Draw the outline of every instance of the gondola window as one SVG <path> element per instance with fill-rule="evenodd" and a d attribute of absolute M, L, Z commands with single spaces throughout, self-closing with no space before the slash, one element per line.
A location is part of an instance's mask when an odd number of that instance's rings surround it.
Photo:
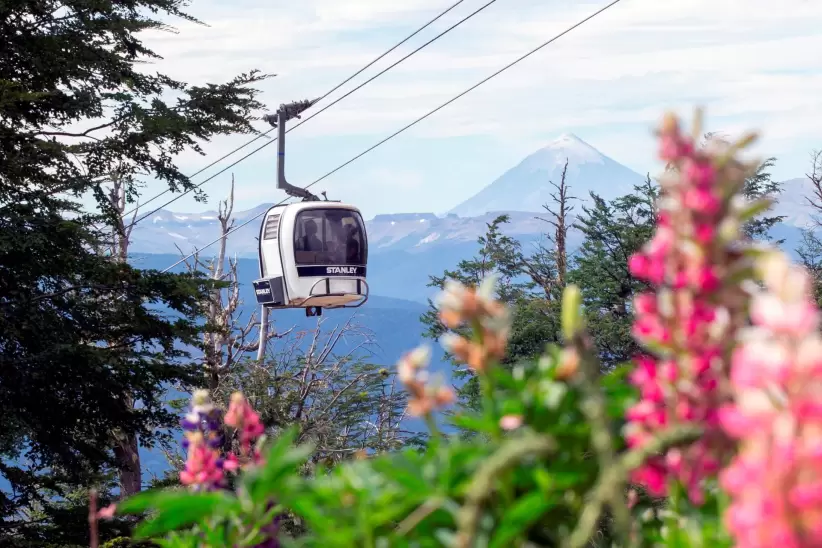
<path fill-rule="evenodd" d="M 297 265 L 366 265 L 367 251 L 364 236 L 364 228 L 362 218 L 356 211 L 329 208 L 327 209 L 313 209 L 302 211 L 297 215 L 294 236 L 295 261 Z"/>

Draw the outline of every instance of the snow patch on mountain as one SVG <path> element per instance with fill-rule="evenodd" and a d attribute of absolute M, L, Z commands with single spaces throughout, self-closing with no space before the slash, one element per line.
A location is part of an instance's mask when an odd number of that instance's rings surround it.
<path fill-rule="evenodd" d="M 439 239 L 440 238 L 440 234 L 436 232 L 433 232 L 419 241 L 416 246 L 418 247 L 419 246 L 427 244 L 435 241 Z"/>
<path fill-rule="evenodd" d="M 430 213 L 409 213 L 387 214 L 380 214 L 375 216 L 373 220 L 375 222 L 396 222 L 419 221 L 417 222 L 434 221 L 439 218 L 433 213 Z"/>

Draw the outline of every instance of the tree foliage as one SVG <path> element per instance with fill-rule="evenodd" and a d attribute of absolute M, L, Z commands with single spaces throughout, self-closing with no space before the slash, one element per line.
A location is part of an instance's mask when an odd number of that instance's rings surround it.
<path fill-rule="evenodd" d="M 503 363 L 509 365 L 523 358 L 530 358 L 541 353 L 549 342 L 557 340 L 558 326 L 556 319 L 555 281 L 556 277 L 556 255 L 543 243 L 536 243 L 530 253 L 524 251 L 521 243 L 502 233 L 502 228 L 511 221 L 509 215 L 500 215 L 487 225 L 487 232 L 478 238 L 479 250 L 474 257 L 460 261 L 454 270 L 446 270 L 442 276 L 430 276 L 429 287 L 443 288 L 448 280 L 454 280 L 468 286 L 477 286 L 486 278 L 492 275 L 497 277 L 497 298 L 512 307 L 513 313 L 510 341 L 507 355 Z M 478 406 L 479 388 L 476 379 L 470 372 L 457 366 L 455 378 L 468 380 L 460 389 L 459 394 L 462 402 L 470 407 Z M 435 303 L 429 299 L 429 308 L 420 319 L 427 329 L 425 335 L 430 338 L 437 338 L 449 331 L 465 334 L 463 330 L 449 330 L 440 321 Z"/>
<path fill-rule="evenodd" d="M 574 226 L 582 234 L 583 242 L 574 256 L 570 280 L 581 287 L 588 318 L 603 365 L 608 368 L 630 359 L 639 349 L 630 334 L 632 320 L 631 301 L 636 292 L 645 285 L 632 277 L 627 266 L 628 258 L 640 248 L 651 236 L 654 229 L 656 213 L 655 202 L 658 196 L 658 189 L 648 175 L 644 185 L 635 187 L 634 193 L 607 202 L 595 194 L 591 195 L 592 205 L 583 206 L 581 215 Z"/>
<path fill-rule="evenodd" d="M 23 0 L 0 5 L 0 146 L 0 411 L 5 427 L 0 436 L 0 476 L 12 485 L 0 492 L 0 537 L 18 539 L 39 534 L 30 527 L 33 508 L 54 524 L 63 499 L 54 497 L 95 479 L 97 472 L 110 465 L 113 432 L 137 435 L 145 446 L 157 441 L 174 418 L 160 401 L 164 385 L 191 381 L 192 369 L 182 362 L 181 343 L 193 342 L 197 329 L 194 320 L 205 283 L 198 277 L 142 271 L 109 259 L 105 250 L 113 244 L 109 228 L 122 225 L 107 196 L 106 183 L 115 171 L 131 204 L 138 197 L 140 177 L 164 181 L 173 190 L 191 187 L 191 183 L 175 164 L 175 154 L 187 149 L 200 151 L 201 143 L 214 135 L 251 132 L 253 115 L 262 107 L 252 86 L 267 76 L 253 71 L 222 84 L 192 85 L 145 70 L 145 61 L 160 58 L 141 41 L 142 32 L 171 30 L 160 18 L 171 16 L 194 22 L 178 0 L 78 1 Z M 92 197 L 97 208 L 84 208 L 80 199 Z M 130 405 L 130 399 L 141 401 L 138 409 Z"/>
<path fill-rule="evenodd" d="M 810 195 L 804 197 L 806 202 L 811 208 L 812 216 L 810 223 L 802 231 L 802 240 L 797 251 L 803 265 L 811 273 L 814 284 L 815 293 L 817 304 L 822 305 L 822 238 L 818 236 L 818 231 L 822 225 L 822 151 L 817 150 L 811 153 L 811 170 L 805 175 L 810 185 Z"/>
<path fill-rule="evenodd" d="M 775 165 L 776 158 L 770 157 L 761 163 L 756 172 L 746 179 L 743 190 L 742 196 L 749 201 L 767 198 L 777 200 L 783 189 L 782 182 L 774 181 L 769 170 Z M 771 240 L 770 230 L 785 219 L 784 215 L 774 215 L 770 210 L 745 223 L 743 227 L 744 232 L 747 237 L 758 240 Z M 783 241 L 774 242 L 780 245 Z"/>

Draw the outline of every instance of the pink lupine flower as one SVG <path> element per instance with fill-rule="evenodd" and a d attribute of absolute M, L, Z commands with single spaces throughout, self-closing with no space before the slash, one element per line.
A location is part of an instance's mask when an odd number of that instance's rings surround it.
<path fill-rule="evenodd" d="M 239 434 L 240 447 L 243 459 L 246 460 L 250 458 L 255 463 L 259 461 L 260 455 L 258 450 L 252 446 L 263 434 L 265 430 L 259 416 L 240 392 L 236 392 L 232 395 L 228 411 L 225 416 L 224 423 L 238 430 Z M 228 463 L 230 468 L 235 463 Z"/>
<path fill-rule="evenodd" d="M 201 434 L 193 434 L 189 439 L 188 457 L 184 469 L 180 474 L 180 480 L 182 484 L 197 489 L 209 489 L 222 485 L 223 473 L 221 468 L 217 451 L 209 447 Z"/>
<path fill-rule="evenodd" d="M 117 509 L 117 504 L 112 504 L 101 509 L 97 513 L 97 517 L 100 519 L 112 519 L 116 513 Z"/>
<path fill-rule="evenodd" d="M 822 546 L 822 367 L 822 339 L 818 331 L 819 313 L 812 300 L 809 275 L 800 268 L 790 265 L 783 253 L 773 252 L 763 262 L 763 279 L 765 290 L 756 294 L 751 304 L 752 327 L 746 329 L 732 361 L 731 380 L 735 401 L 719 410 L 720 422 L 726 433 L 740 442 L 740 451 L 720 476 L 721 484 L 733 501 L 725 516 L 726 524 L 740 548 L 767 548 L 774 547 L 811 548 Z M 783 316 L 788 313 L 794 314 L 790 319 Z"/>
<path fill-rule="evenodd" d="M 220 426 L 220 411 L 212 402 L 208 391 L 198 390 L 192 395 L 191 410 L 182 420 L 182 424 L 185 431 L 183 446 L 187 451 L 187 459 L 184 470 L 180 474 L 180 482 L 196 490 L 208 490 L 222 487 L 223 479 L 222 460 L 219 453 L 223 440 Z"/>
<path fill-rule="evenodd" d="M 699 214 L 712 215 L 718 213 L 721 207 L 721 199 L 712 189 L 706 188 L 691 188 L 684 193 L 682 197 L 685 206 Z"/>
<path fill-rule="evenodd" d="M 716 174 L 713 166 L 711 162 L 704 159 L 698 160 L 690 157 L 687 153 L 682 155 L 686 158 L 683 162 L 683 173 L 686 179 L 690 181 L 695 187 L 700 188 L 712 187 L 715 182 Z"/>
<path fill-rule="evenodd" d="M 735 159 L 719 162 L 707 148 L 697 148 L 690 137 L 683 135 L 676 117 L 667 116 L 660 130 L 660 157 L 672 168 L 660 180 L 662 189 L 655 235 L 640 252 L 631 257 L 628 266 L 632 275 L 650 284 L 654 290 L 637 296 L 634 304 L 635 318 L 633 334 L 651 353 L 637 358 L 631 381 L 640 391 L 640 400 L 627 411 L 626 441 L 630 447 L 644 446 L 658 431 L 680 424 L 693 424 L 702 428 L 706 435 L 689 446 L 670 451 L 652 459 L 635 472 L 633 479 L 657 495 L 665 495 L 670 480 L 677 480 L 683 484 L 693 502 L 701 503 L 703 479 L 716 473 L 731 444 L 719 425 L 719 408 L 728 398 L 721 388 L 727 375 L 735 333 L 744 321 L 744 293 L 739 279 L 730 280 L 729 273 L 738 273 L 748 260 L 739 250 L 739 240 L 730 245 L 726 233 L 720 241 L 716 226 L 738 227 L 741 223 L 722 223 L 727 220 L 734 221 L 735 210 L 728 205 L 745 171 Z"/>
<path fill-rule="evenodd" d="M 235 454 L 231 453 L 224 459 L 223 464 L 223 469 L 230 472 L 236 472 L 241 469 L 241 465 L 239 460 Z"/>

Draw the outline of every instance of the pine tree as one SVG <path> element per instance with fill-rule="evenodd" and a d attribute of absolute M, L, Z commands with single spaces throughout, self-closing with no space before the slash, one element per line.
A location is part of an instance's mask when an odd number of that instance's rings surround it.
<path fill-rule="evenodd" d="M 631 301 L 636 292 L 644 286 L 631 276 L 627 266 L 629 257 L 638 250 L 653 234 L 656 213 L 655 202 L 658 196 L 658 188 L 648 175 L 644 184 L 636 186 L 633 193 L 608 202 L 591 192 L 592 204 L 582 207 L 583 213 L 575 225 L 582 233 L 584 240 L 574 259 L 574 268 L 570 276 L 571 281 L 581 287 L 590 331 L 594 337 L 604 367 L 610 367 L 630 359 L 639 350 L 630 333 L 632 320 Z"/>
<path fill-rule="evenodd" d="M 783 190 L 781 182 L 774 181 L 769 170 L 775 165 L 776 158 L 772 157 L 767 159 L 760 165 L 755 173 L 746 179 L 743 194 L 745 198 L 752 201 L 763 198 L 770 198 L 776 201 Z M 785 216 L 771 214 L 772 208 L 746 223 L 742 230 L 748 238 L 759 240 L 771 240 L 770 230 L 784 220 Z M 781 240 L 774 243 L 780 245 L 785 242 Z"/>
<path fill-rule="evenodd" d="M 32 507 L 54 520 L 54 496 L 93 482 L 103 468 L 124 466 L 113 458 L 112 435 L 116 432 L 150 446 L 165 436 L 165 428 L 177 421 L 161 402 L 163 385 L 195 382 L 194 370 L 182 363 L 181 343 L 193 343 L 198 332 L 195 320 L 205 284 L 200 278 L 137 270 L 99 250 L 111 247 L 111 228 L 120 236 L 121 218 L 106 195 L 112 172 L 116 174 L 126 203 L 137 199 L 141 177 L 163 180 L 173 191 L 193 186 L 175 164 L 175 154 L 187 149 L 200 150 L 200 143 L 217 134 L 252 133 L 252 115 L 262 108 L 251 85 L 267 77 L 255 71 L 241 75 L 224 84 L 195 86 L 143 70 L 144 61 L 159 57 L 140 41 L 140 32 L 170 28 L 156 17 L 169 16 L 196 21 L 184 12 L 181 0 L 148 0 L 107 2 L 24 0 L 0 5 L 0 188 L 0 411 L 5 427 L 0 435 L 0 474 L 12 487 L 0 492 L 0 539 L 41 538 L 43 529 L 25 516 Z M 83 209 L 79 197 L 95 196 L 97 211 Z M 140 400 L 139 410 L 129 400 Z"/>
<path fill-rule="evenodd" d="M 776 157 L 769 157 L 760 164 L 755 172 L 746 179 L 741 194 L 746 200 L 751 201 L 767 198 L 777 201 L 783 190 L 782 182 L 774 181 L 769 170 L 775 166 Z M 773 208 L 767 210 L 745 224 L 742 232 L 749 238 L 759 240 L 771 240 L 770 230 L 776 225 L 784 220 L 784 216 L 770 214 Z M 720 146 L 727 147 L 732 144 L 719 133 L 707 133 L 704 137 L 703 145 L 713 141 Z M 780 245 L 784 241 L 779 241 L 775 244 Z"/>

